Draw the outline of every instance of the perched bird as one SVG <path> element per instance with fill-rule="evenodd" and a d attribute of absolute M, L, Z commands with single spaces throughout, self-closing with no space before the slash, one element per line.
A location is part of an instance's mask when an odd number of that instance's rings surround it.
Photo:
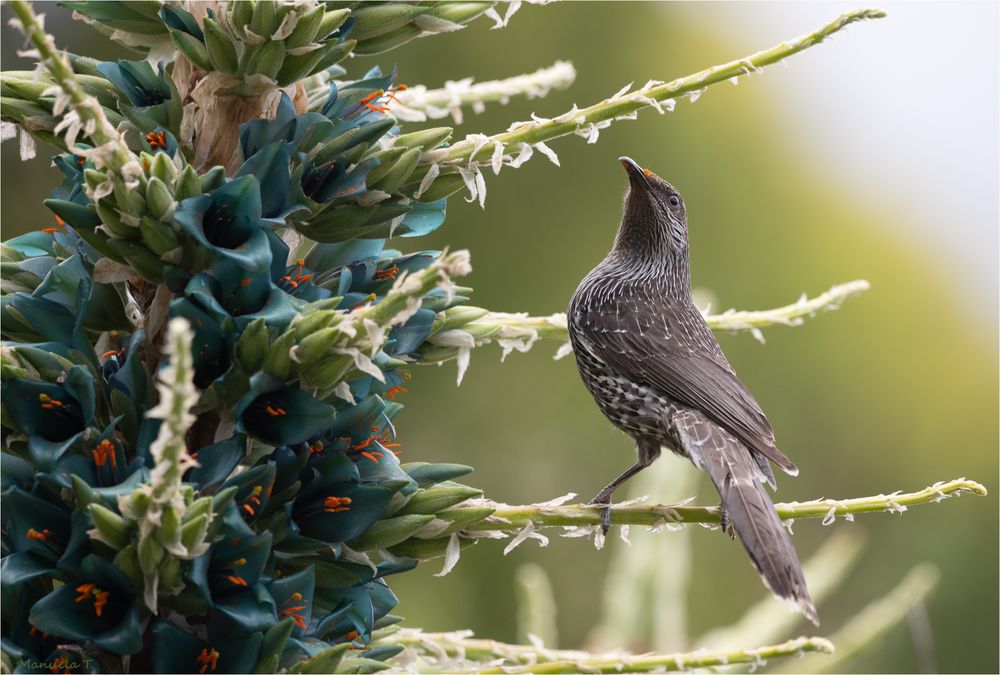
<path fill-rule="evenodd" d="M 603 529 L 609 528 L 611 497 L 616 488 L 657 459 L 663 446 L 686 458 L 708 473 L 721 498 L 723 531 L 736 532 L 764 582 L 773 593 L 797 607 L 810 621 L 819 624 L 797 556 L 764 486 L 776 487 L 770 461 L 792 476 L 799 470 L 775 445 L 773 429 L 755 399 L 734 372 L 692 298 L 686 211 L 682 198 L 674 187 L 626 156 L 621 159 L 630 180 L 622 220 L 612 251 L 579 283 L 568 310 L 569 333 L 582 380 L 607 418 L 635 441 L 639 461 L 604 488 L 590 503 L 602 505 Z"/>

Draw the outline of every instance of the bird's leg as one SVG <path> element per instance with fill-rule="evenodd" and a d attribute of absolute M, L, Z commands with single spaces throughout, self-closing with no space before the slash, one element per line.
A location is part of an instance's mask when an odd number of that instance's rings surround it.
<path fill-rule="evenodd" d="M 602 504 L 606 506 L 601 509 L 602 521 L 602 530 L 606 535 L 610 527 L 611 509 L 610 510 L 611 499 L 614 492 L 619 486 L 645 467 L 641 462 L 638 462 L 628 469 L 615 479 L 599 492 L 597 496 L 590 500 L 589 504 Z"/>
<path fill-rule="evenodd" d="M 719 508 L 720 518 L 720 523 L 722 531 L 730 537 L 730 539 L 735 539 L 735 530 L 733 525 L 729 518 L 729 515 L 724 503 L 720 502 Z"/>
<path fill-rule="evenodd" d="M 638 462 L 625 471 L 599 492 L 588 504 L 601 504 L 606 506 L 601 509 L 603 533 L 606 535 L 610 528 L 611 522 L 611 499 L 614 492 L 618 487 L 637 473 L 651 464 L 660 455 L 660 446 L 658 442 L 642 440 L 637 442 Z"/>

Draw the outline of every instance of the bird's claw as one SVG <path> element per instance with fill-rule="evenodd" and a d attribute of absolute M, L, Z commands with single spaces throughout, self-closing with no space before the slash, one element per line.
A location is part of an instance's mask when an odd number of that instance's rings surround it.
<path fill-rule="evenodd" d="M 730 521 L 728 512 L 724 504 L 720 503 L 719 507 L 720 517 L 720 523 L 722 531 L 729 536 L 730 539 L 735 539 L 735 530 L 731 520 Z"/>
<path fill-rule="evenodd" d="M 590 505 L 604 505 L 600 510 L 602 520 L 601 524 L 602 532 L 606 537 L 610 529 L 611 523 L 611 500 L 610 496 L 599 495 L 587 503 Z"/>

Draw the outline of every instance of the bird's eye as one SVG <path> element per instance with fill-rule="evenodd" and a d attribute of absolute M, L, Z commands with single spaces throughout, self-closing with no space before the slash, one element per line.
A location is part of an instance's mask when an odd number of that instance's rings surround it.
<path fill-rule="evenodd" d="M 672 195 L 669 199 L 669 202 L 671 206 L 679 206 L 679 199 L 676 195 Z"/>

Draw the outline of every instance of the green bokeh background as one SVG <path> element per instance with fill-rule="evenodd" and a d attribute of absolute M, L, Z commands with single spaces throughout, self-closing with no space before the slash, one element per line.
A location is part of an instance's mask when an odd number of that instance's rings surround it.
<path fill-rule="evenodd" d="M 605 130 L 595 146 L 575 137 L 554 142 L 561 169 L 538 156 L 522 168 L 489 175 L 486 210 L 453 196 L 446 224 L 429 239 L 404 241 L 403 246 L 469 248 L 473 253 L 475 303 L 498 311 L 562 312 L 577 282 L 606 252 L 617 226 L 625 180 L 615 157 L 627 153 L 680 187 L 688 205 L 695 285 L 712 291 L 718 308 L 767 308 L 854 278 L 869 279 L 873 291 L 800 327 L 768 329 L 764 347 L 745 334 L 719 337 L 730 359 L 768 413 L 781 447 L 802 469 L 798 479 L 780 477 L 779 500 L 858 496 L 918 487 L 964 475 L 997 489 L 997 289 L 956 285 L 950 277 L 962 261 L 942 260 L 936 242 L 906 233 L 914 206 L 883 197 L 895 176 L 859 196 L 846 195 L 839 168 L 786 134 L 775 106 L 790 81 L 780 66 L 735 88 L 724 84 L 662 118 L 651 111 Z M 462 387 L 456 389 L 454 365 L 415 369 L 397 426 L 406 461 L 456 461 L 477 467 L 469 482 L 507 503 L 542 501 L 574 490 L 587 498 L 632 461 L 630 444 L 597 411 L 579 381 L 571 358 L 553 362 L 554 345 L 541 344 L 500 364 L 494 347 L 476 351 Z M 712 19 L 732 10 L 726 5 L 571 3 L 522 10 L 503 31 L 490 31 L 487 19 L 455 34 L 415 42 L 391 54 L 348 63 L 358 74 L 367 64 L 399 65 L 401 82 L 435 85 L 472 74 L 481 80 L 528 72 L 561 58 L 572 61 L 580 75 L 572 88 L 539 101 L 517 100 L 468 117 L 457 133 L 496 132 L 534 112 L 548 116 L 602 99 L 630 80 L 669 79 L 743 54 L 745 43 L 763 48 L 788 35 L 750 22 L 737 46 L 712 27 Z M 840 593 L 820 608 L 825 636 L 869 602 L 888 592 L 918 561 L 938 565 L 943 579 L 928 604 L 938 668 L 945 672 L 997 672 L 998 517 L 993 495 L 916 508 L 903 515 L 870 515 L 832 526 L 866 530 L 865 554 Z M 515 636 L 514 572 L 527 560 L 541 564 L 552 577 L 559 608 L 560 647 L 582 645 L 600 610 L 602 581 L 614 541 L 602 552 L 582 540 L 557 538 L 544 550 L 530 541 L 504 558 L 501 543 L 485 542 L 469 549 L 451 575 L 435 579 L 436 561 L 393 581 L 408 624 L 431 630 L 474 629 L 478 635 L 511 641 Z M 738 545 L 700 528 L 693 533 L 695 565 L 690 593 L 692 635 L 730 622 L 766 594 Z M 57 180 L 43 156 L 21 165 L 13 142 L 3 144 L 3 238 L 51 224 L 40 202 Z M 854 672 L 914 672 L 920 667 L 905 622 L 847 665 Z M 115 48 L 50 4 L 48 24 L 63 46 L 103 58 L 118 54 Z M 996 191 L 981 203 L 973 232 L 990 258 L 996 258 Z M 799 57 L 794 67 L 807 69 L 815 51 L 832 60 L 855 39 L 879 40 L 879 25 L 867 25 Z M 832 532 L 815 520 L 797 523 L 794 542 L 804 558 Z M 4 68 L 16 67 L 17 38 L 5 27 Z M 663 547 L 663 574 L 671 573 L 671 550 Z M 996 22 L 996 9 L 983 2 L 984 20 Z M 703 483 L 702 502 L 716 499 Z M 666 457 L 679 470 L 688 470 L 678 458 Z M 795 634 L 815 633 L 803 622 Z M 829 18 L 846 7 L 829 6 Z"/>

